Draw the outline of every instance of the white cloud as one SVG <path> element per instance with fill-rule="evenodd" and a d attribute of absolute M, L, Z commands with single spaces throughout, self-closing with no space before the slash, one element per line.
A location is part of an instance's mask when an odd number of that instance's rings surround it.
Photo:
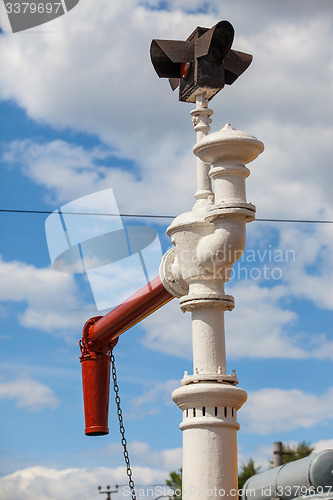
<path fill-rule="evenodd" d="M 301 347 L 302 336 L 297 334 L 294 338 L 287 333 L 289 328 L 297 324 L 298 316 L 283 303 L 283 299 L 296 297 L 310 300 L 320 307 L 332 309 L 332 288 L 333 270 L 331 258 L 331 251 L 333 244 L 332 234 L 328 226 L 319 226 L 307 231 L 292 227 L 285 227 L 280 233 L 279 248 L 283 251 L 292 250 L 295 254 L 295 260 L 279 264 L 283 273 L 282 283 L 272 287 L 265 287 L 263 283 L 248 280 L 240 283 L 233 282 L 230 290 L 236 298 L 236 310 L 226 314 L 227 356 L 278 357 L 303 358 L 311 356 L 319 358 L 333 358 L 333 343 L 327 336 L 329 332 L 318 331 L 312 342 L 311 352 Z M 51 268 L 41 269 L 18 262 L 7 262 L 0 260 L 0 271 L 1 279 L 0 300 L 25 301 L 29 305 L 19 319 L 26 327 L 37 327 L 47 331 L 68 330 L 82 326 L 87 317 L 87 313 L 81 312 L 82 304 L 73 276 L 55 272 Z M 191 326 L 190 315 L 181 313 L 178 304 L 178 300 L 174 300 L 145 320 L 143 324 L 146 332 L 143 342 L 147 347 L 187 358 L 191 357 Z"/>
<path fill-rule="evenodd" d="M 145 330 L 145 335 L 142 340 L 143 345 L 150 349 L 160 351 L 180 357 L 191 358 L 192 347 L 191 326 L 191 318 L 190 314 L 183 314 L 180 309 L 178 299 L 174 299 L 145 319 L 142 324 Z"/>
<path fill-rule="evenodd" d="M 135 397 L 131 401 L 132 412 L 127 413 L 128 418 L 143 418 L 149 414 L 151 415 L 159 413 L 162 405 L 172 405 L 171 394 L 179 385 L 179 380 L 171 379 L 162 382 L 155 382 L 151 384 L 147 384 L 145 390 L 142 395 Z"/>
<path fill-rule="evenodd" d="M 169 472 L 180 468 L 182 461 L 182 448 L 178 448 L 159 450 L 153 449 L 150 444 L 140 441 L 132 441 L 128 443 L 129 453 L 131 457 L 131 461 L 135 464 L 140 463 L 140 466 L 145 467 L 153 467 L 158 465 L 159 468 Z M 122 447 L 121 443 L 116 444 L 112 443 L 102 448 L 95 451 L 92 454 L 104 455 L 121 456 L 122 452 Z"/>
<path fill-rule="evenodd" d="M 49 332 L 62 332 L 62 335 L 71 337 L 71 330 L 81 328 L 87 318 L 88 313 L 84 311 L 84 304 L 79 298 L 79 293 L 72 275 L 59 273 L 50 268 L 39 268 L 17 261 L 6 262 L 0 258 L 0 300 L 7 301 L 22 302 L 26 304 L 25 310 L 19 317 L 19 322 L 24 326 L 30 328 L 37 328 Z"/>
<path fill-rule="evenodd" d="M 257 10 L 242 3 L 241 16 L 238 2 L 222 7 L 218 1 L 210 2 L 209 13 L 188 14 L 189 3 L 184 0 L 169 4 L 169 10 L 150 10 L 132 0 L 126 0 L 116 7 L 106 0 L 100 0 L 100 9 L 83 1 L 69 14 L 38 28 L 38 36 L 27 37 L 22 34 L 1 37 L 1 66 L 3 70 L 0 86 L 2 97 L 16 99 L 33 118 L 58 126 L 64 126 L 98 135 L 118 155 L 135 160 L 140 180 L 128 172 L 92 165 L 106 154 L 101 150 L 85 151 L 58 142 L 34 151 L 42 157 L 27 168 L 28 174 L 62 200 L 69 201 L 92 191 L 111 186 L 119 190 L 120 204 L 136 211 L 149 210 L 170 212 L 170 198 L 175 214 L 189 206 L 194 192 L 194 161 L 190 154 L 194 139 L 189 117 L 190 106 L 179 102 L 176 94 L 169 89 L 167 81 L 157 79 L 149 59 L 150 38 L 185 38 L 197 24 L 210 26 L 222 17 L 230 18 L 236 29 L 235 47 L 254 53 L 254 62 L 246 74 L 232 88 L 228 87 L 212 102 L 217 123 L 212 126 L 219 129 L 226 121 L 255 134 L 266 143 L 264 157 L 253 165 L 253 179 L 250 183 L 251 198 L 266 216 L 312 217 L 327 216 L 330 212 L 330 191 L 331 123 L 330 110 L 333 67 L 331 50 L 332 32 L 330 21 L 331 5 L 325 0 L 320 1 L 320 8 L 309 2 L 294 2 L 293 6 L 268 7 L 261 1 Z M 190 11 L 194 13 L 195 5 L 191 1 Z"/>
<path fill-rule="evenodd" d="M 112 469 L 107 467 L 83 468 L 75 468 L 59 470 L 40 466 L 36 466 L 20 470 L 0 478 L 0 492 L 2 500 L 17 500 L 20 496 L 28 500 L 61 500 L 88 499 L 98 494 L 98 486 L 101 485 L 104 489 L 106 485 L 122 485 L 116 498 L 129 498 L 128 487 L 124 488 L 127 481 L 126 472 L 124 466 Z M 137 484 L 142 488 L 144 487 L 140 485 L 148 485 L 165 484 L 165 480 L 168 476 L 170 470 L 164 470 L 157 465 L 157 468 L 145 467 L 143 466 L 133 467 L 133 475 Z"/>
<path fill-rule="evenodd" d="M 60 140 L 42 144 L 32 141 L 15 141 L 5 148 L 4 159 L 19 166 L 30 179 L 46 188 L 53 203 L 66 202 L 95 191 L 113 186 L 121 212 L 179 213 L 192 206 L 195 187 L 195 160 L 191 152 L 194 136 L 188 115 L 190 107 L 177 101 L 177 95 L 171 92 L 166 81 L 158 80 L 149 61 L 149 44 L 153 36 L 183 38 L 198 24 L 208 26 L 228 14 L 237 31 L 235 43 L 239 49 L 248 50 L 255 55 L 253 65 L 234 87 L 227 88 L 212 103 L 219 127 L 229 120 L 255 134 L 265 142 L 265 152 L 251 167 L 252 174 L 248 181 L 249 198 L 258 206 L 258 215 L 262 217 L 327 218 L 332 216 L 330 180 L 331 137 L 332 133 L 329 106 L 333 73 L 330 51 L 332 32 L 326 13 L 332 11 L 329 2 L 321 1 L 321 9 L 295 1 L 292 11 L 261 5 L 259 16 L 250 8 L 252 23 L 245 22 L 236 5 L 222 8 L 218 2 L 211 2 L 209 14 L 188 14 L 189 2 L 169 3 L 169 10 L 152 10 L 127 0 L 116 6 L 102 0 L 98 11 L 90 4 L 81 2 L 72 13 L 39 28 L 38 36 L 27 38 L 22 35 L 1 37 L 3 49 L 0 58 L 4 69 L 0 85 L 4 97 L 17 99 L 31 116 L 57 126 L 62 125 L 97 134 L 108 145 L 89 149 Z M 320 228 L 312 236 L 302 229 L 289 231 L 281 225 L 281 244 L 293 245 L 298 251 L 297 263 L 290 269 L 283 283 L 288 285 L 287 295 L 311 300 L 319 307 L 332 308 L 331 284 L 333 275 L 330 256 L 333 248 L 332 238 L 320 236 Z M 269 313 L 261 310 L 260 355 L 267 356 L 271 340 L 277 353 L 288 352 L 290 356 L 301 357 L 303 352 L 282 335 L 282 329 L 295 319 L 293 312 L 283 309 L 276 297 L 269 298 L 266 291 L 257 287 L 255 293 L 258 300 L 263 299 L 276 324 L 268 326 Z M 174 348 L 148 325 L 161 324 L 164 311 L 147 323 L 147 338 L 153 347 L 169 352 Z M 170 323 L 169 336 L 187 357 L 189 350 L 189 338 Z M 244 333 L 238 353 L 249 348 L 253 352 L 257 344 L 249 342 Z M 134 171 L 122 167 L 121 158 L 134 158 Z M 306 272 L 311 263 L 323 263 L 318 273 Z M 250 305 L 242 301 L 249 320 L 251 314 Z M 230 338 L 229 352 L 236 350 Z M 114 156 L 110 167 L 108 159 L 110 153 Z M 236 322 L 234 311 L 229 322 Z M 312 248 L 313 252 L 310 262 L 307 257 Z M 318 357 L 325 354 L 318 350 Z M 315 31 L 316 37 L 308 36 Z M 38 321 L 32 316 L 31 323 Z"/>
<path fill-rule="evenodd" d="M 144 442 L 134 441 L 129 444 L 131 456 L 133 457 L 133 463 L 138 463 L 139 461 L 141 465 L 151 467 L 155 467 L 157 464 L 159 468 L 169 472 L 181 468 L 182 460 L 182 448 L 168 449 L 158 451 L 151 449 L 150 445 Z"/>
<path fill-rule="evenodd" d="M 0 380 L 0 398 L 11 399 L 15 399 L 17 408 L 26 408 L 35 411 L 47 408 L 55 409 L 58 406 L 59 402 L 51 389 L 36 380 L 24 378 L 18 378 L 17 380 L 5 381 Z"/>
<path fill-rule="evenodd" d="M 283 308 L 279 303 L 285 292 L 285 287 L 266 288 L 249 281 L 245 281 L 235 286 L 231 290 L 236 299 L 236 307 L 234 311 L 225 313 L 226 331 L 226 340 L 227 356 L 232 358 L 247 357 L 269 358 L 276 357 L 303 358 L 309 355 L 299 344 L 299 338 L 295 339 L 285 333 L 287 326 L 297 321 L 297 315 L 293 311 Z M 184 358 L 191 358 L 192 347 L 191 332 L 191 315 L 187 313 L 183 314 L 180 310 L 177 298 L 157 311 L 151 316 L 144 320 L 143 324 L 146 333 L 142 341 L 146 347 Z"/>
<path fill-rule="evenodd" d="M 161 131 L 159 116 L 152 109 L 168 109 L 160 96 L 158 79 L 151 65 L 149 57 L 149 47 L 152 36 L 178 26 L 178 30 L 191 30 L 193 23 L 197 22 L 198 16 L 188 16 L 184 14 L 149 12 L 132 0 L 127 0 L 115 7 L 105 0 L 101 0 L 99 10 L 84 2 L 69 14 L 39 28 L 39 34 L 27 44 L 22 35 L 2 38 L 1 42 L 4 50 L 8 50 L 8 71 L 3 77 L 0 90 L 4 98 L 14 97 L 28 111 L 29 115 L 38 120 L 45 120 L 54 125 L 68 126 L 99 135 L 108 142 L 113 142 L 117 148 L 127 149 L 129 156 L 143 155 L 142 144 L 157 124 Z M 170 94 L 170 101 L 177 110 L 177 98 L 167 89 L 165 94 Z M 24 84 L 19 82 L 14 75 L 26 80 Z M 167 120 L 171 119 L 171 114 L 167 112 Z M 48 34 L 52 25 L 54 32 Z M 155 84 L 146 86 L 148 81 Z"/>
<path fill-rule="evenodd" d="M 167 170 L 156 169 L 155 160 L 153 165 L 142 170 L 138 167 L 141 171 L 140 180 L 136 175 L 121 168 L 121 156 L 118 162 L 113 155 L 112 167 L 108 166 L 107 154 L 113 154 L 112 150 L 92 149 L 85 149 L 81 146 L 58 140 L 49 143 L 41 144 L 28 140 L 11 142 L 3 147 L 2 161 L 10 166 L 16 165 L 23 173 L 37 184 L 47 189 L 47 197 L 49 202 L 59 204 L 96 192 L 113 187 L 119 208 L 122 213 L 149 213 L 173 215 L 184 209 L 192 203 L 195 189 L 195 180 L 188 182 L 189 175 L 192 171 L 195 160 L 191 157 L 190 152 L 179 154 L 177 160 L 170 156 L 170 152 L 164 155 L 164 161 L 169 164 Z M 171 210 L 169 201 L 172 196 L 174 203 Z M 175 190 L 179 190 L 179 196 L 175 196 Z M 161 173 L 165 180 L 161 184 Z"/>
<path fill-rule="evenodd" d="M 321 359 L 333 357 L 333 343 L 327 336 L 328 332 L 317 332 L 309 348 L 305 349 L 302 335 L 291 333 L 298 320 L 297 315 L 283 303 L 284 298 L 300 295 L 322 305 L 330 306 L 331 268 L 329 246 L 325 246 L 328 230 L 319 228 L 316 233 L 318 237 L 314 238 L 299 231 L 285 230 L 281 235 L 281 248 L 294 248 L 296 253 L 296 259 L 284 271 L 284 279 L 289 285 L 279 285 L 269 288 L 251 280 L 233 284 L 230 290 L 236 298 L 236 309 L 230 313 L 226 313 L 227 354 L 233 358 L 245 356 L 266 358 L 275 357 L 303 358 L 314 357 Z M 56 333 L 61 331 L 67 337 L 72 329 L 81 328 L 90 313 L 80 310 L 84 305 L 81 300 L 73 276 L 56 272 L 50 268 L 39 268 L 19 262 L 6 262 L 0 259 L 0 270 L 1 280 L 0 299 L 26 303 L 26 308 L 19 319 L 24 326 Z M 143 321 L 145 333 L 142 344 L 151 349 L 186 358 L 191 358 L 191 315 L 181 313 L 177 298 Z M 307 266 L 314 265 L 319 256 L 327 264 L 316 274 L 306 272 Z M 310 290 L 306 284 L 318 282 L 317 293 L 313 295 L 314 286 Z"/>
<path fill-rule="evenodd" d="M 0 492 L 2 500 L 15 500 L 21 496 L 29 500 L 73 500 L 79 497 L 83 500 L 93 497 L 98 494 L 98 486 L 111 485 L 112 490 L 116 484 L 123 485 L 115 498 L 127 498 L 128 490 L 123 488 L 126 483 L 126 474 L 123 465 L 112 469 L 105 467 L 59 469 L 36 466 L 20 470 L 0 478 Z M 152 449 L 147 443 L 141 442 L 129 442 L 131 456 L 140 459 L 141 466 L 132 469 L 137 490 L 151 489 L 151 485 L 159 484 L 163 485 L 170 471 L 178 469 L 181 465 L 181 448 L 157 451 Z M 250 457 L 254 459 L 256 466 L 261 466 L 263 471 L 268 468 L 268 461 L 272 456 L 272 444 L 265 446 L 261 445 L 250 455 L 244 454 L 240 448 L 239 457 L 239 462 L 247 461 Z M 332 439 L 313 443 L 315 447 L 314 454 L 333 447 Z M 105 454 L 113 451 L 111 445 L 104 448 Z"/>
<path fill-rule="evenodd" d="M 264 358 L 278 357 L 285 358 L 302 358 L 306 356 L 304 349 L 300 347 L 292 335 L 286 335 L 285 330 L 298 320 L 296 312 L 281 306 L 281 299 L 285 296 L 286 290 L 284 286 L 277 286 L 273 288 L 264 287 L 250 281 L 244 281 L 234 285 L 231 291 L 235 298 L 236 307 L 232 312 L 225 314 L 226 324 L 226 335 L 227 355 L 234 358 L 246 356 Z"/>
<path fill-rule="evenodd" d="M 306 231 L 294 227 L 290 228 L 285 228 L 281 233 L 281 238 L 280 242 L 281 248 L 290 248 L 294 249 L 296 256 L 295 261 L 286 269 L 285 276 L 285 282 L 287 283 L 290 295 L 303 299 L 307 299 L 315 303 L 318 308 L 323 309 L 333 310 L 333 297 L 332 293 L 333 267 L 332 259 L 333 241 L 333 233 L 330 225 L 318 225 L 312 227 Z"/>
<path fill-rule="evenodd" d="M 327 2 L 321 2 L 321 9 L 316 6 L 304 13 L 304 2 L 298 2 L 292 13 L 289 7 L 276 9 L 275 16 L 271 14 L 272 6 L 268 9 L 260 5 L 256 11 L 251 7 L 248 18 L 243 13 L 248 8 L 242 2 L 242 16 L 239 12 L 239 3 L 234 6 L 221 6 L 218 1 L 209 2 L 215 14 L 189 14 L 184 12 L 188 6 L 188 2 L 181 0 L 170 6 L 170 11 L 146 9 L 134 0 L 126 0 L 116 7 L 105 0 L 101 0 L 99 9 L 85 2 L 81 3 L 70 14 L 38 28 L 38 35 L 29 40 L 21 34 L 3 39 L 4 49 L 2 59 L 4 70 L 1 87 L 4 96 L 17 98 L 34 117 L 103 134 L 110 138 L 112 131 L 123 142 L 126 121 L 128 134 L 143 139 L 143 131 L 161 129 L 161 115 L 168 125 L 175 110 L 189 107 L 177 103 L 177 95 L 169 90 L 167 82 L 158 80 L 150 64 L 149 47 L 152 37 L 185 39 L 197 24 L 209 26 L 228 14 L 235 26 L 237 34 L 235 43 L 238 49 L 253 50 L 256 59 L 246 77 L 246 86 L 237 81 L 246 108 L 261 102 L 263 98 L 271 107 L 273 92 L 276 110 L 281 110 L 281 96 L 288 104 L 301 102 L 304 91 L 325 82 L 329 71 L 328 61 L 330 54 L 328 41 L 331 34 L 328 14 L 331 10 Z M 308 109 L 315 110 L 322 101 L 320 96 L 307 96 Z M 243 92 L 245 88 L 250 89 L 251 103 Z M 230 110 L 230 104 L 226 102 L 220 108 Z M 301 86 L 302 94 L 295 85 L 295 80 Z M 324 96 L 329 98 L 329 85 Z M 322 78 L 318 83 L 318 67 Z M 152 111 L 158 106 L 161 114 Z M 313 29 L 317 37 L 309 36 Z M 311 68 L 307 65 L 311 56 Z M 195 4 L 190 7 L 195 12 Z"/>
<path fill-rule="evenodd" d="M 325 440 L 321 440 L 316 442 L 311 445 L 314 446 L 314 452 L 312 453 L 318 453 L 325 450 L 329 449 L 333 449 L 333 439 L 329 439 Z"/>
<path fill-rule="evenodd" d="M 330 332 L 316 332 L 316 336 L 311 338 L 297 330 L 299 318 L 295 311 L 290 307 L 286 306 L 285 300 L 293 296 L 293 288 L 282 284 L 271 287 L 265 287 L 260 283 L 252 280 L 245 280 L 238 282 L 234 282 L 228 291 L 235 297 L 235 309 L 231 312 L 225 312 L 225 326 L 227 358 L 239 358 L 243 357 L 260 358 L 279 358 L 304 359 L 313 357 L 320 359 L 333 359 L 333 343 L 328 336 Z M 142 340 L 143 344 L 150 349 L 164 352 L 176 356 L 188 359 L 192 357 L 191 324 L 191 315 L 180 311 L 178 300 L 175 299 L 143 321 L 145 335 Z M 307 276 L 298 273 L 296 278 L 299 282 L 298 289 L 302 289 L 307 281 Z"/>
<path fill-rule="evenodd" d="M 242 428 L 244 432 L 250 432 L 260 434 L 268 434 L 272 432 L 283 431 L 288 431 L 299 428 L 310 428 L 325 422 L 331 419 L 333 408 L 333 389 L 328 390 L 325 394 L 319 395 L 309 393 L 296 389 L 290 389 L 286 390 L 273 388 L 266 388 L 256 391 L 250 392 L 248 400 L 242 409 L 240 416 Z"/>
<path fill-rule="evenodd" d="M 147 285 L 147 280 L 143 271 L 141 262 L 138 255 L 133 255 L 124 260 L 99 267 L 87 272 L 94 296 L 95 301 L 97 306 L 100 311 L 109 309 L 118 305 L 130 297 L 136 292 Z M 156 274 L 159 274 L 157 269 Z"/>
<path fill-rule="evenodd" d="M 5 149 L 3 155 L 3 161 L 11 165 L 17 164 L 30 179 L 49 190 L 58 202 L 71 201 L 78 197 L 77 193 L 84 195 L 94 191 L 91 186 L 95 186 L 95 191 L 99 191 L 105 187 L 105 178 L 108 173 L 106 169 L 96 164 L 112 152 L 106 149 L 96 148 L 89 151 L 80 146 L 57 140 L 44 144 L 35 143 L 31 140 L 15 141 L 9 144 Z M 129 175 L 123 172 L 122 176 L 126 179 Z"/>
<path fill-rule="evenodd" d="M 332 218 L 332 209 L 330 201 L 330 194 L 329 181 L 331 174 L 327 160 L 332 151 L 331 139 L 333 132 L 331 125 L 319 123 L 314 127 L 312 123 L 301 122 L 281 124 L 277 122 L 274 115 L 267 120 L 259 114 L 253 133 L 265 143 L 265 151 L 254 163 L 249 165 L 252 173 L 248 181 L 248 197 L 257 207 L 257 217 L 266 218 L 306 219 L 307 220 Z M 316 171 L 312 169 L 316 164 Z"/>
<path fill-rule="evenodd" d="M 238 12 L 239 6 L 220 6 L 219 2 L 211 2 L 209 14 L 187 14 L 186 9 L 196 7 L 188 2 L 169 3 L 169 11 L 146 9 L 132 0 L 127 0 L 116 6 L 102 0 L 99 9 L 81 2 L 72 13 L 40 28 L 38 36 L 27 38 L 22 35 L 3 37 L 2 65 L 4 72 L 0 84 L 4 98 L 15 97 L 34 119 L 95 133 L 106 142 L 107 146 L 91 149 L 61 141 L 39 144 L 33 141 L 17 141 L 7 146 L 5 156 L 9 162 L 18 164 L 29 178 L 46 188 L 53 202 L 64 202 L 107 187 L 113 187 L 122 212 L 178 213 L 192 206 L 195 187 L 195 161 L 191 152 L 194 136 L 188 115 L 190 107 L 177 101 L 177 95 L 171 93 L 166 81 L 158 80 L 149 61 L 149 43 L 153 36 L 183 38 L 198 24 L 210 26 L 222 15 L 231 19 L 237 30 L 235 43 L 238 49 L 250 50 L 255 56 L 253 65 L 234 87 L 227 88 L 212 103 L 219 126 L 233 119 L 265 142 L 265 153 L 251 166 L 252 174 L 248 182 L 249 199 L 258 205 L 259 216 L 313 218 L 331 217 L 330 166 L 332 133 L 329 107 L 332 76 L 331 51 L 332 30 L 326 13 L 332 11 L 329 2 L 321 1 L 321 9 L 295 1 L 292 10 L 261 5 L 260 14 L 242 5 L 253 21 L 249 24 Z M 287 296 L 310 299 L 319 307 L 332 308 L 331 284 L 333 275 L 330 256 L 333 248 L 332 238 L 322 237 L 317 229 L 314 237 L 303 230 L 288 230 L 281 225 L 281 245 L 292 245 L 298 252 L 297 261 L 283 281 Z M 239 347 L 236 348 L 236 335 L 228 340 L 229 353 L 237 355 L 249 350 L 255 355 L 267 357 L 272 349 L 279 355 L 286 351 L 292 358 L 306 355 L 282 330 L 297 319 L 293 312 L 282 307 L 278 297 L 262 287 L 254 287 L 254 297 L 265 302 L 266 310 L 260 310 L 259 324 L 255 326 L 253 311 L 254 299 L 234 296 L 261 344 L 249 340 L 240 317 L 240 309 L 227 316 L 227 321 L 238 326 Z M 174 344 L 187 357 L 190 351 L 189 334 L 179 330 L 188 331 L 188 322 L 177 313 L 178 326 L 169 322 L 167 338 L 152 330 L 167 320 L 164 308 L 145 323 L 148 331 L 144 341 L 152 347 L 171 353 Z M 134 158 L 135 173 L 121 167 L 121 158 Z M 307 266 L 322 263 L 319 273 L 308 272 Z M 329 350 L 318 347 L 317 357 L 323 356 L 332 349 L 328 341 Z M 108 154 L 113 154 L 112 166 L 108 165 Z M 36 317 L 30 317 L 31 324 L 36 323 Z M 47 33 L 52 25 L 55 33 Z M 312 248 L 312 257 L 306 258 Z M 316 31 L 317 37 L 308 36 Z"/>
<path fill-rule="evenodd" d="M 178 102 L 177 94 L 170 91 L 167 81 L 158 80 L 149 62 L 149 44 L 152 37 L 184 39 L 196 25 L 210 26 L 221 18 L 230 19 L 236 29 L 235 49 L 253 52 L 255 61 L 244 76 L 232 88 L 227 88 L 213 100 L 214 117 L 213 130 L 229 121 L 236 127 L 249 131 L 265 142 L 265 153 L 250 167 L 252 172 L 248 185 L 249 199 L 258 206 L 258 217 L 331 218 L 331 147 L 332 59 L 331 0 L 250 3 L 210 1 L 208 14 L 185 14 L 184 9 L 192 10 L 203 3 L 195 0 L 169 1 L 170 11 L 148 10 L 133 0 L 118 2 L 100 0 L 98 10 L 92 2 L 80 2 L 71 13 L 41 27 L 33 34 L 0 35 L 0 61 L 2 69 L 0 95 L 2 99 L 14 99 L 35 121 L 95 134 L 108 145 L 100 148 L 87 148 L 61 141 L 40 144 L 35 141 L 14 142 L 7 149 L 7 161 L 15 161 L 32 181 L 45 188 L 52 203 L 66 202 L 97 190 L 114 187 L 121 211 L 177 214 L 191 206 L 195 189 L 195 162 L 191 150 L 194 140 L 189 114 L 191 106 Z M 291 231 L 281 230 L 281 245 L 294 245 L 300 256 L 281 285 L 270 290 L 262 284 L 240 284 L 234 287 L 236 310 L 227 314 L 227 356 L 280 357 L 333 357 L 332 344 L 323 333 L 310 353 L 300 344 L 301 336 L 292 337 L 289 328 L 297 322 L 296 314 L 282 302 L 282 297 L 308 299 L 319 307 L 332 308 L 332 242 L 318 230 L 310 237 L 305 230 Z M 65 308 L 81 309 L 82 305 L 73 277 L 20 263 L 0 261 L 3 288 L 1 298 L 27 304 L 20 321 L 23 325 L 51 331 L 82 327 L 81 313 L 67 313 Z M 97 494 L 97 484 L 123 483 L 123 469 L 66 470 L 60 471 L 36 467 L 7 476 L 0 481 L 1 496 L 4 500 L 33 499 L 63 500 L 71 496 Z M 331 410 L 330 393 L 318 396 L 299 391 L 269 391 L 269 395 L 259 391 L 251 396 L 241 413 L 249 406 L 249 429 L 276 429 L 272 414 L 276 413 L 278 425 L 284 429 L 291 425 L 310 426 L 324 418 L 317 408 Z M 167 353 L 191 357 L 190 314 L 182 315 L 174 301 L 145 320 L 145 345 Z M 171 394 L 171 382 L 147 388 L 147 393 L 135 401 L 139 409 L 148 404 L 153 412 L 156 393 Z M 137 481 L 155 483 L 165 479 L 165 471 L 144 467 L 135 469 Z M 122 158 L 134 159 L 134 173 L 121 167 Z M 136 451 L 158 453 L 139 443 Z M 263 405 L 262 416 L 258 412 L 250 398 Z M 168 459 L 159 454 L 158 459 L 166 465 Z M 108 159 L 109 153 L 114 156 L 111 168 Z M 24 396 L 16 389 L 17 401 Z M 303 418 L 297 422 L 302 408 Z M 272 399 L 273 393 L 281 408 Z"/>

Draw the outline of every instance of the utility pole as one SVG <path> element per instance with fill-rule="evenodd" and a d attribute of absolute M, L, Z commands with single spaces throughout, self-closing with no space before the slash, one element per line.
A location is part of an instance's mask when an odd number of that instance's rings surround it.
<path fill-rule="evenodd" d="M 274 442 L 273 447 L 273 466 L 276 467 L 277 467 L 283 464 L 283 446 L 282 442 Z"/>
<path fill-rule="evenodd" d="M 113 493 L 118 493 L 118 485 L 114 486 L 116 487 L 116 490 L 110 490 L 110 486 L 109 485 L 105 488 L 107 489 L 103 491 L 101 486 L 98 487 L 99 493 L 102 494 L 106 494 L 107 496 L 106 500 L 112 500 L 111 495 Z"/>

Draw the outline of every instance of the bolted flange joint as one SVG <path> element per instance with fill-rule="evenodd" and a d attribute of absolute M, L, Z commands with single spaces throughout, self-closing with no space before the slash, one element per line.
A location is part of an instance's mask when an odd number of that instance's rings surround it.
<path fill-rule="evenodd" d="M 79 343 L 81 352 L 80 360 L 83 361 L 87 359 L 97 359 L 98 355 L 103 354 L 108 355 L 118 342 L 119 337 L 118 337 L 108 344 L 102 345 L 94 342 L 89 335 L 90 329 L 96 322 L 100 320 L 104 316 L 96 316 L 89 319 L 85 324 L 83 328 L 83 333 L 82 338 Z"/>

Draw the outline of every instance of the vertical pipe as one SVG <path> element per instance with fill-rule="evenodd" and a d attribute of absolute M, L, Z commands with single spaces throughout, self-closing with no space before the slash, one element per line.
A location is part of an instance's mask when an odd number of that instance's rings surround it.
<path fill-rule="evenodd" d="M 82 355 L 80 359 L 81 363 L 85 421 L 85 434 L 89 436 L 105 435 L 109 433 L 108 424 L 109 395 L 110 377 L 110 355 L 107 353 L 96 353 L 89 355 Z"/>
<path fill-rule="evenodd" d="M 211 120 L 210 117 L 214 112 L 208 108 L 207 92 L 204 92 L 196 96 L 196 108 L 191 112 L 193 124 L 196 134 L 196 139 L 197 143 L 205 136 L 209 133 Z M 197 158 L 196 164 L 197 166 L 197 190 L 194 197 L 198 200 L 202 199 L 205 200 L 213 198 L 212 184 L 209 175 L 210 165 Z"/>
<path fill-rule="evenodd" d="M 192 308 L 192 331 L 193 353 L 193 374 L 226 374 L 226 360 L 225 343 L 224 320 L 224 310 L 223 306 L 213 305 L 209 305 L 205 308 L 199 307 Z"/>
<path fill-rule="evenodd" d="M 183 412 L 183 421 L 180 426 L 183 433 L 183 500 L 199 500 L 211 498 L 238 500 L 237 450 L 237 432 L 239 428 L 237 413 L 247 399 L 247 393 L 234 385 L 238 383 L 236 376 L 226 374 L 226 359 L 224 333 L 224 311 L 233 309 L 233 298 L 224 293 L 224 283 L 229 279 L 232 266 L 241 256 L 245 246 L 246 236 L 245 226 L 248 221 L 253 220 L 255 207 L 245 201 L 245 179 L 250 172 L 244 165 L 255 159 L 263 151 L 263 144 L 254 137 L 244 132 L 238 131 L 229 126 L 202 138 L 194 148 L 194 152 L 202 161 L 199 171 L 197 201 L 190 215 L 186 213 L 169 227 L 168 234 L 172 236 L 176 254 L 184 279 L 189 285 L 188 294 L 180 298 L 181 309 L 192 312 L 193 352 L 194 375 L 185 374 L 182 387 L 175 390 L 171 397 Z M 214 203 L 203 195 L 205 185 L 205 161 L 213 166 L 209 173 L 218 180 L 218 195 Z M 190 262 L 181 259 L 182 252 L 192 256 Z M 194 115 L 200 121 L 201 111 L 196 109 Z M 206 223 L 213 224 L 208 233 Z M 198 210 L 199 203 L 204 210 Z"/>

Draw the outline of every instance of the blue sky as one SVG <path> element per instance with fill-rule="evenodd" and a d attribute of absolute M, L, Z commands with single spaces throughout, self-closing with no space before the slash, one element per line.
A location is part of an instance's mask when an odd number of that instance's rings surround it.
<path fill-rule="evenodd" d="M 214 110 L 212 132 L 227 124 L 254 135 L 266 144 L 264 153 L 250 166 L 251 175 L 247 182 L 248 199 L 257 206 L 257 218 L 271 219 L 332 220 L 332 37 L 332 1 L 215 0 L 207 3 L 194 0 L 98 2 L 81 1 L 67 14 L 47 24 L 13 35 L 4 11 L 0 6 L 0 34 L 1 209 L 53 211 L 74 200 L 112 188 L 120 213 L 176 215 L 190 209 L 194 203 L 195 181 L 194 135 L 190 115 L 192 105 L 180 103 L 166 81 L 158 79 L 148 58 L 151 38 L 184 39 L 199 25 L 210 27 L 223 18 L 229 20 L 237 30 L 233 48 L 254 54 L 254 62 L 238 82 L 219 93 L 209 105 Z M 109 437 L 89 438 L 84 435 L 81 381 L 78 344 L 84 322 L 97 311 L 87 277 L 62 273 L 52 270 L 45 232 L 46 214 L 1 213 L 0 282 L 1 351 L 0 382 L 1 429 L 0 496 L 4 500 L 17 498 L 59 500 L 96 498 L 98 485 L 127 484 L 114 405 L 111 394 Z M 268 465 L 274 441 L 293 442 L 310 441 L 319 451 L 333 446 L 332 323 L 333 297 L 333 224 L 273 223 L 255 221 L 247 226 L 247 248 L 225 290 L 235 296 L 236 308 L 226 315 L 227 372 L 236 369 L 240 386 L 248 392 L 248 401 L 239 412 L 239 463 L 251 457 L 264 469 Z M 171 391 L 178 386 L 185 370 L 191 371 L 191 330 L 189 314 L 181 314 L 176 299 L 121 337 L 115 351 L 128 442 L 136 484 L 162 484 L 170 471 L 181 467 L 181 413 L 171 400 Z M 144 218 L 140 223 L 157 229 L 163 253 L 170 245 L 164 231 L 171 220 Z M 111 283 L 115 291 L 134 285 L 126 278 Z M 139 224 L 132 219 L 123 219 L 123 224 Z"/>

